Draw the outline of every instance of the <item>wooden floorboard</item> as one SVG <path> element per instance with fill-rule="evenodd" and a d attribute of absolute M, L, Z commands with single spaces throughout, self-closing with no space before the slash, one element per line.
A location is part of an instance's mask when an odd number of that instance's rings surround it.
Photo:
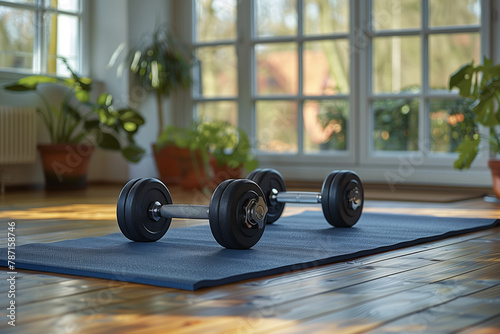
<path fill-rule="evenodd" d="M 33 333 L 222 333 L 426 333 L 500 333 L 500 227 L 337 263 L 311 268 L 297 267 L 291 272 L 192 292 L 130 283 L 20 270 L 16 277 L 16 330 L 8 325 L 5 309 L 9 284 L 6 279 L 0 280 L 1 311 L 0 332 Z M 3 231 L 0 247 L 6 247 L 6 221 L 16 221 L 17 245 L 34 242 L 47 242 L 119 232 L 115 218 L 116 199 L 120 189 L 115 186 L 94 186 L 83 192 L 61 193 L 45 193 L 41 191 L 20 191 L 0 197 L 0 220 Z M 384 212 L 449 216 L 500 218 L 500 206 L 477 199 L 448 203 L 430 203 L 366 201 L 365 212 Z M 203 194 L 174 189 L 180 203 L 208 203 L 208 197 Z M 307 209 L 320 210 L 319 207 L 289 206 L 284 213 L 295 214 Z M 176 220 L 172 227 L 188 226 L 207 222 Z"/>

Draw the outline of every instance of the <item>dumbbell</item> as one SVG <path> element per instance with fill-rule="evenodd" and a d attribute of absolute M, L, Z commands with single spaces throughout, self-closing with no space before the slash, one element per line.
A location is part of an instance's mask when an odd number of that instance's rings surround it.
<path fill-rule="evenodd" d="M 224 247 L 235 249 L 248 249 L 255 245 L 263 234 L 265 227 L 265 219 L 267 212 L 267 207 L 262 190 L 256 183 L 248 179 L 226 180 L 217 186 L 211 198 L 209 205 L 183 205 L 173 204 L 171 195 L 167 187 L 159 180 L 152 178 L 137 178 L 129 181 L 121 191 L 117 203 L 117 219 L 120 230 L 129 240 L 141 242 L 150 242 L 158 240 L 167 232 L 173 218 L 200 219 L 208 219 L 211 231 L 217 242 Z"/>
<path fill-rule="evenodd" d="M 364 196 L 363 186 L 359 177 L 355 172 L 346 170 L 333 171 L 328 174 L 323 183 L 321 193 L 307 192 L 287 192 L 285 183 L 281 174 L 277 171 L 273 169 L 256 169 L 249 174 L 246 178 L 255 182 L 260 186 L 264 193 L 268 207 L 268 212 L 266 217 L 267 225 L 275 222 L 281 215 L 284 209 L 286 203 L 321 203 L 324 216 L 331 225 L 337 227 L 351 227 L 358 221 L 361 215 L 363 206 Z"/>

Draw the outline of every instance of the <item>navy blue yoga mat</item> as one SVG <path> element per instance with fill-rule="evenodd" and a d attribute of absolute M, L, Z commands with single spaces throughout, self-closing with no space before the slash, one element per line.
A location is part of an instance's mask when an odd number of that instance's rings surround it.
<path fill-rule="evenodd" d="M 170 229 L 161 240 L 151 243 L 141 243 L 131 242 L 119 233 L 98 237 L 92 237 L 49 243 L 36 243 L 18 246 L 16 250 L 16 268 L 101 278 L 189 290 L 194 290 L 204 287 L 215 286 L 246 279 L 254 278 L 349 259 L 483 229 L 494 227 L 498 221 L 491 219 L 449 218 L 365 213 L 353 228 L 334 228 L 327 223 L 321 212 L 309 211 L 295 216 L 283 217 L 273 224 L 267 226 L 262 238 L 251 250 L 228 250 L 218 245 L 212 236 L 208 225 Z M 6 248 L 2 253 L 1 265 L 6 266 Z"/>

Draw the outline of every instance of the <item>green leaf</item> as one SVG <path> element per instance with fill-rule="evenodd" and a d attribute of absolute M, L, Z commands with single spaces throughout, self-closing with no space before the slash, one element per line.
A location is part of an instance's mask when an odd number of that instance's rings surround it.
<path fill-rule="evenodd" d="M 472 109 L 476 116 L 476 120 L 480 123 L 484 125 L 489 127 L 499 125 L 495 114 L 494 105 L 494 98 L 483 100 L 479 100 L 473 105 Z"/>
<path fill-rule="evenodd" d="M 490 68 L 493 64 L 493 60 L 488 58 L 489 57 L 483 56 L 483 67 L 486 68 Z"/>
<path fill-rule="evenodd" d="M 85 77 L 81 77 L 80 80 L 81 83 L 85 85 L 91 85 L 92 81 L 92 79 L 90 78 Z"/>
<path fill-rule="evenodd" d="M 249 172 L 257 168 L 258 166 L 258 161 L 255 159 L 253 159 L 244 163 L 244 169 L 248 172 Z"/>
<path fill-rule="evenodd" d="M 100 121 L 98 120 L 89 120 L 85 122 L 84 125 L 85 130 L 88 131 L 95 129 L 99 127 Z"/>
<path fill-rule="evenodd" d="M 145 153 L 144 149 L 136 145 L 133 144 L 128 146 L 122 150 L 122 154 L 126 160 L 133 162 L 139 162 L 142 157 L 143 157 Z"/>
<path fill-rule="evenodd" d="M 53 77 L 43 76 L 28 76 L 18 80 L 18 84 L 35 89 L 38 84 L 45 83 L 56 83 L 60 80 L 58 79 Z"/>
<path fill-rule="evenodd" d="M 460 96 L 465 97 L 471 97 L 472 77 L 474 70 L 473 63 L 470 63 L 463 66 L 456 72 L 450 77 L 449 84 L 449 88 L 450 90 L 457 86 Z"/>
<path fill-rule="evenodd" d="M 102 124 L 106 124 L 108 118 L 108 114 L 106 110 L 102 108 L 99 108 L 95 110 L 99 117 L 99 119 Z"/>
<path fill-rule="evenodd" d="M 144 118 L 137 112 L 135 110 L 129 109 L 121 109 L 117 111 L 118 117 L 119 120 L 125 123 L 126 122 L 131 122 L 138 126 L 144 124 L 145 122 Z"/>
<path fill-rule="evenodd" d="M 17 84 L 8 85 L 4 87 L 6 90 L 20 92 L 28 91 L 32 91 L 36 89 L 36 87 L 32 87 L 18 84 L 16 83 Z"/>
<path fill-rule="evenodd" d="M 77 121 L 79 121 L 81 120 L 81 116 L 78 111 L 78 110 L 67 104 L 65 104 L 64 107 L 64 111 L 71 116 Z"/>
<path fill-rule="evenodd" d="M 475 139 L 471 139 L 467 136 L 462 143 L 457 147 L 456 152 L 460 153 L 459 156 L 453 165 L 455 169 L 468 169 L 475 158 L 479 151 L 479 146 L 480 140 L 479 138 Z"/>
<path fill-rule="evenodd" d="M 9 85 L 3 87 L 7 90 L 20 92 L 25 91 L 31 91 L 36 90 L 38 84 L 43 83 L 57 83 L 59 79 L 50 77 L 42 76 L 30 76 L 19 79 L 16 83 Z"/>
<path fill-rule="evenodd" d="M 128 132 L 130 133 L 134 133 L 137 132 L 138 128 L 137 124 L 136 124 L 132 122 L 124 122 L 123 125 L 123 129 Z"/>
<path fill-rule="evenodd" d="M 116 116 L 115 118 L 111 110 L 109 110 L 105 108 L 98 108 L 95 110 L 99 117 L 100 122 L 104 125 L 111 127 L 116 124 Z"/>
<path fill-rule="evenodd" d="M 76 90 L 75 93 L 76 98 L 81 102 L 83 103 L 87 103 L 89 101 L 90 97 L 90 95 L 88 91 L 82 90 Z"/>
<path fill-rule="evenodd" d="M 113 101 L 112 95 L 105 93 L 103 93 L 98 97 L 97 104 L 104 106 L 108 106 L 109 107 L 112 103 L 112 99 Z"/>
<path fill-rule="evenodd" d="M 100 147 L 104 149 L 115 150 L 120 150 L 121 148 L 119 141 L 112 135 L 108 133 L 104 133 L 100 134 L 102 135 L 100 142 L 98 143 Z"/>

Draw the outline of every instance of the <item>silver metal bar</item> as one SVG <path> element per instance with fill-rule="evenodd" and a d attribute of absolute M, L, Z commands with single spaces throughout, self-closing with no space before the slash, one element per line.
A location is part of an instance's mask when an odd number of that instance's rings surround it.
<path fill-rule="evenodd" d="M 276 200 L 277 202 L 286 203 L 321 203 L 321 193 L 305 192 L 290 192 L 286 191 L 288 192 L 279 193 L 275 195 L 272 195 L 272 199 Z"/>
<path fill-rule="evenodd" d="M 209 206 L 203 205 L 191 205 L 171 204 L 166 205 L 162 205 L 160 209 L 160 213 L 161 217 L 168 218 L 174 218 L 197 219 L 209 219 Z"/>

